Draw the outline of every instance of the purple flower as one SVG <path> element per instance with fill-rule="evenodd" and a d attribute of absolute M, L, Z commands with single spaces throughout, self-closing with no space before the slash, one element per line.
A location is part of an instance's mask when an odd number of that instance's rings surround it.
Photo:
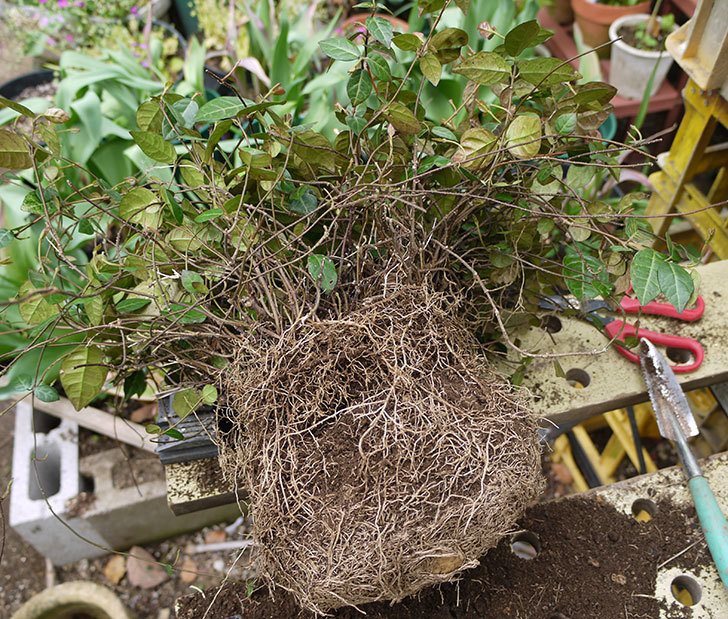
<path fill-rule="evenodd" d="M 56 42 L 51 36 L 47 37 L 46 42 L 48 46 L 53 47 L 56 45 Z"/>
<path fill-rule="evenodd" d="M 143 66 L 145 68 L 149 68 L 149 64 L 146 60 L 142 60 L 141 62 L 141 66 Z"/>
<path fill-rule="evenodd" d="M 41 16 L 38 23 L 41 28 L 45 28 L 49 23 L 49 18 L 45 16 Z"/>
<path fill-rule="evenodd" d="M 40 4 L 46 4 L 48 0 L 39 0 Z"/>
<path fill-rule="evenodd" d="M 69 4 L 69 1 L 67 0 L 58 0 L 57 3 L 58 7 L 61 8 L 68 8 Z"/>
<path fill-rule="evenodd" d="M 82 8 L 85 6 L 85 2 L 82 0 L 76 0 L 74 3 L 76 7 Z"/>
<path fill-rule="evenodd" d="M 65 40 L 70 43 L 73 43 L 74 39 L 75 38 L 71 35 L 69 34 L 65 36 Z"/>
<path fill-rule="evenodd" d="M 133 5 L 130 10 L 130 13 L 136 18 L 140 17 L 139 16 L 139 10 L 137 6 L 138 5 Z"/>
<path fill-rule="evenodd" d="M 139 45 L 140 49 L 146 50 L 148 47 L 146 43 L 140 43 Z"/>

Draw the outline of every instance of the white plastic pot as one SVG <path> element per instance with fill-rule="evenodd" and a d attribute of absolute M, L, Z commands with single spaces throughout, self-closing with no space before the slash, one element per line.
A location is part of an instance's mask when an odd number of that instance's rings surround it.
<path fill-rule="evenodd" d="M 658 64 L 650 95 L 651 97 L 658 91 L 668 72 L 673 60 L 669 52 L 649 51 L 640 50 L 630 46 L 621 40 L 617 40 L 619 30 L 622 26 L 638 24 L 647 20 L 650 15 L 644 14 L 622 16 L 612 23 L 609 29 L 610 39 L 614 41 L 611 47 L 611 58 L 609 82 L 617 88 L 619 96 L 630 99 L 642 99 L 645 89 L 656 63 Z"/>

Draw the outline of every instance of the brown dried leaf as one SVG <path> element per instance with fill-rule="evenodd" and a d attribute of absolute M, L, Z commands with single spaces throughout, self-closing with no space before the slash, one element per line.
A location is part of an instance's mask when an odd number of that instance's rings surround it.
<path fill-rule="evenodd" d="M 127 571 L 130 584 L 146 589 L 152 589 L 170 578 L 166 571 L 162 566 L 157 564 L 155 559 L 148 551 L 138 546 L 134 546 L 129 550 L 130 555 L 127 561 Z"/>
<path fill-rule="evenodd" d="M 114 555 L 105 566 L 104 570 L 104 574 L 108 580 L 117 585 L 121 580 L 126 572 L 126 558 L 122 555 Z"/>

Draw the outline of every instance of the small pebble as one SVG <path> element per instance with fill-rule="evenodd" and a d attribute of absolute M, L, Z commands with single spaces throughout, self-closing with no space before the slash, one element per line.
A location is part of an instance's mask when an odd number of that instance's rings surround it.
<path fill-rule="evenodd" d="M 213 563 L 213 569 L 218 572 L 223 572 L 225 568 L 225 563 L 223 559 L 216 559 Z"/>

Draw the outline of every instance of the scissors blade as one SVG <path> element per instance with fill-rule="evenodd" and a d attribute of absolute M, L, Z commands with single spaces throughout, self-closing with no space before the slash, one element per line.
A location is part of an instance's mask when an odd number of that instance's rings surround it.
<path fill-rule="evenodd" d="M 640 346 L 640 359 L 649 395 L 654 409 L 659 431 L 662 436 L 673 441 L 678 441 L 678 432 L 687 437 L 698 435 L 698 430 L 694 417 L 680 385 L 672 369 L 665 358 L 649 340 L 641 337 Z"/>

